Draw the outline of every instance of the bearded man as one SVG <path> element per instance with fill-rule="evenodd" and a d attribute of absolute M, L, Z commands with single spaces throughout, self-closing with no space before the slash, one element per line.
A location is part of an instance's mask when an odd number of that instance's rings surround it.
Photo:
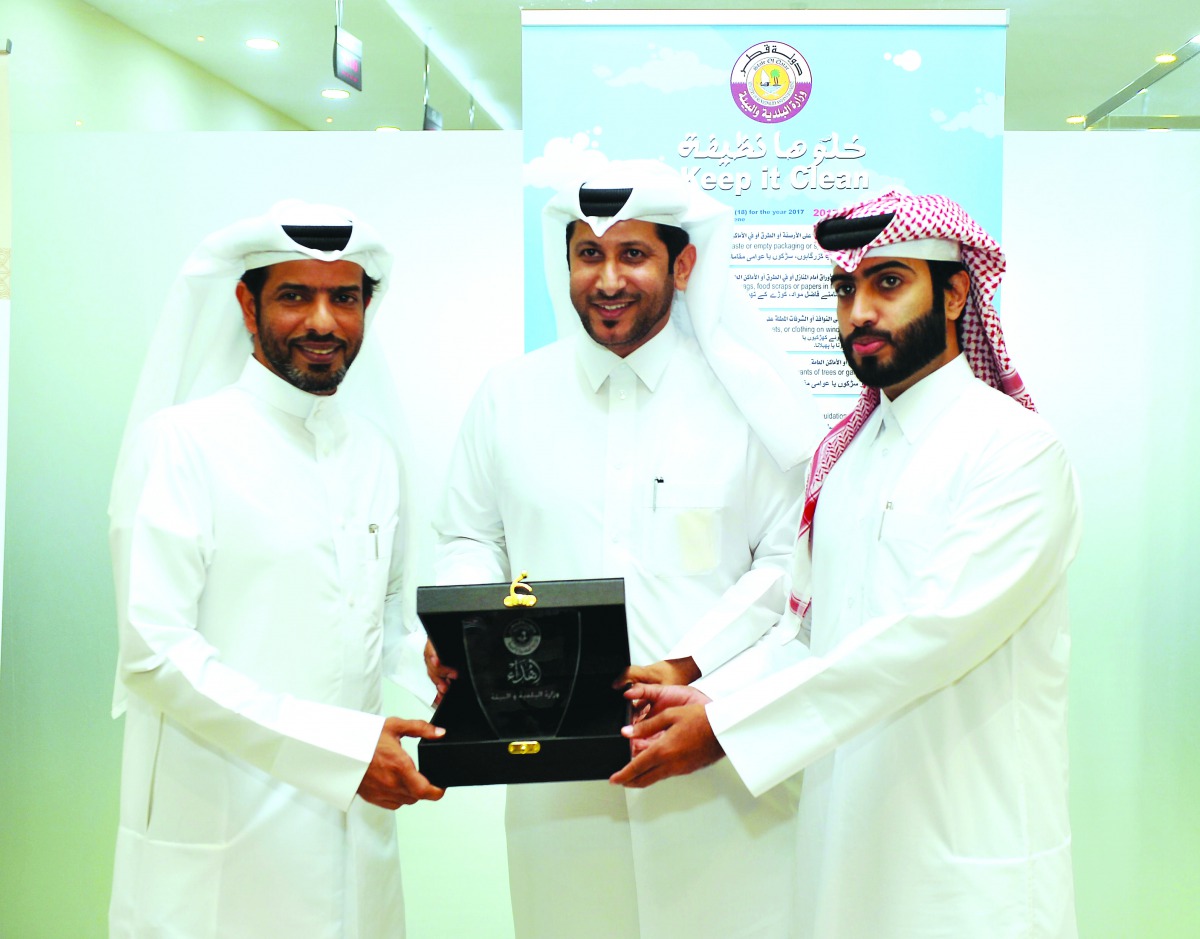
<path fill-rule="evenodd" d="M 441 584 L 507 582 L 524 569 L 536 580 L 624 577 L 631 651 L 636 679 L 685 683 L 711 671 L 777 627 L 787 602 L 787 571 L 803 487 L 803 464 L 817 438 L 815 409 L 728 269 L 733 212 L 658 162 L 630 160 L 563 189 L 550 200 L 543 214 L 546 273 L 561 339 L 489 374 L 463 423 L 436 524 L 440 535 L 435 568 Z M 783 786 L 755 801 L 725 765 L 650 793 L 622 792 L 603 780 L 509 786 L 506 813 L 511 896 L 518 939 L 785 937 L 790 927 L 794 793 Z"/>
<path fill-rule="evenodd" d="M 381 714 L 382 674 L 401 674 L 405 646 L 412 647 L 409 686 L 424 696 L 430 690 L 419 660 L 424 635 L 403 617 L 405 501 L 390 407 L 394 387 L 364 334 L 392 260 L 371 228 L 342 209 L 291 202 L 210 235 L 187 261 L 156 330 L 137 391 L 113 487 L 110 514 L 120 642 L 114 716 L 126 712 L 121 802 L 110 918 L 111 937 L 186 939 L 260 939 L 265 936 L 354 939 L 403 936 L 404 923 L 393 809 L 443 795 L 415 769 L 398 738 L 440 736 L 437 727 Z"/>
<path fill-rule="evenodd" d="M 1076 477 L 1056 436 L 1038 414 L 1010 361 L 991 302 L 1005 265 L 999 246 L 951 199 L 890 194 L 840 211 L 816 226 L 816 240 L 832 260 L 839 329 L 847 360 L 865 386 L 855 410 L 826 436 L 811 464 L 789 604 L 812 655 L 710 702 L 695 690 L 643 685 L 628 690 L 652 712 L 628 730 L 639 753 L 612 781 L 641 788 L 727 757 L 751 792 L 759 793 L 804 770 L 798 832 L 797 935 L 805 939 L 1020 939 L 1072 939 L 1075 935 L 1067 788 L 1066 692 L 1069 651 L 1066 573 L 1081 538 Z"/>

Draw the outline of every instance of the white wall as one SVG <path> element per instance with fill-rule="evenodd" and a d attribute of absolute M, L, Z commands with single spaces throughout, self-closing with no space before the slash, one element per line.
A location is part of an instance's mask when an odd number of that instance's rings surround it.
<path fill-rule="evenodd" d="M 1000 311 L 1015 362 L 1043 413 L 1057 426 L 1078 469 L 1084 496 L 1084 543 L 1072 572 L 1073 660 L 1071 691 L 1072 802 L 1079 918 L 1083 939 L 1169 939 L 1200 934 L 1200 678 L 1200 499 L 1194 478 L 1200 454 L 1200 379 L 1195 338 L 1200 314 L 1200 133 L 1095 133 L 1015 133 L 1006 135 L 1004 238 L 1010 264 Z"/>

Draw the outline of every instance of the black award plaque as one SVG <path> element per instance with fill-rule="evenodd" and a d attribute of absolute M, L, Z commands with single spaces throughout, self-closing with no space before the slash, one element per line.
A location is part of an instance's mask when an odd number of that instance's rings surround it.
<path fill-rule="evenodd" d="M 629 760 L 628 742 L 619 733 L 629 716 L 625 700 L 612 681 L 630 664 L 622 579 L 541 582 L 532 588 L 522 577 L 510 584 L 418 588 L 418 613 L 441 660 L 459 673 L 431 720 L 446 729 L 445 737 L 418 743 L 420 771 L 437 786 L 467 785 L 605 778 Z"/>

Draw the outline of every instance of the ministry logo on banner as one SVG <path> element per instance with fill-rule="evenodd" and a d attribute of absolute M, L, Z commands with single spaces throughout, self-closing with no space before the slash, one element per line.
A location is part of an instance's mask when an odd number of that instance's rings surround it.
<path fill-rule="evenodd" d="M 803 109 L 810 97 L 812 88 L 812 73 L 806 60 L 794 47 L 781 42 L 771 41 L 757 43 L 741 54 L 735 63 L 730 78 L 731 93 L 737 106 L 744 114 L 761 123 L 776 123 L 789 120 Z"/>

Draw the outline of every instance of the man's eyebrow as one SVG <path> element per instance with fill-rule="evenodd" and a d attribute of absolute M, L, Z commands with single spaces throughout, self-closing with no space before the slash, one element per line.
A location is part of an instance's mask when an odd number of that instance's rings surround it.
<path fill-rule="evenodd" d="M 325 288 L 315 288 L 310 284 L 299 282 L 287 282 L 276 285 L 275 290 L 310 291 L 318 289 L 326 289 L 332 292 L 361 292 L 362 289 L 361 284 L 356 283 Z"/>
<path fill-rule="evenodd" d="M 617 247 L 623 249 L 634 247 L 648 250 L 653 249 L 653 243 L 647 240 L 635 238 L 621 241 L 617 243 Z M 599 238 L 582 238 L 572 241 L 572 249 L 587 246 L 592 247 L 596 247 L 600 246 L 602 242 Z"/>
<path fill-rule="evenodd" d="M 861 270 L 864 276 L 871 276 L 880 271 L 896 267 L 915 273 L 915 269 L 910 265 L 895 259 L 889 259 Z"/>

